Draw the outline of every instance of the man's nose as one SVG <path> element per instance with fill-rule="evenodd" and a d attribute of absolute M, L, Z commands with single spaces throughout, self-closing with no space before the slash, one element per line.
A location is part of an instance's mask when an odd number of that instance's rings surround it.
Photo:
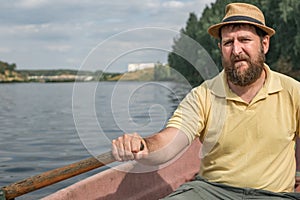
<path fill-rule="evenodd" d="M 238 55 L 242 53 L 243 49 L 242 51 L 242 46 L 240 42 L 236 41 L 234 41 L 233 46 L 232 52 L 234 55 Z"/>

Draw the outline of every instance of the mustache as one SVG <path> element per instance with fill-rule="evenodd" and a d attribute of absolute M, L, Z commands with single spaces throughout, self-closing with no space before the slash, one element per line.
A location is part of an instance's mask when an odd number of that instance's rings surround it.
<path fill-rule="evenodd" d="M 250 57 L 245 54 L 240 54 L 238 55 L 231 55 L 230 60 L 231 58 L 231 62 L 244 61 L 250 61 Z"/>

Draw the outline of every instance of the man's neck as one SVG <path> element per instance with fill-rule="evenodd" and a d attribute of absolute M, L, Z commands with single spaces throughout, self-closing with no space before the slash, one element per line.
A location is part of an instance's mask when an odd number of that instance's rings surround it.
<path fill-rule="evenodd" d="M 249 104 L 253 99 L 259 91 L 263 86 L 266 78 L 266 72 L 267 71 L 263 70 L 260 77 L 253 83 L 249 85 L 245 86 L 240 86 L 236 85 L 229 81 L 228 82 L 229 88 L 236 94 L 240 97 L 247 103 Z"/>

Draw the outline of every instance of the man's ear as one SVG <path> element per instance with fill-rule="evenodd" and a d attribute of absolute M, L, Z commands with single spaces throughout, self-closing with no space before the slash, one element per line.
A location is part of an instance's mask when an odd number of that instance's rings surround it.
<path fill-rule="evenodd" d="M 262 39 L 262 43 L 264 54 L 268 54 L 267 53 L 269 49 L 270 37 L 271 36 L 267 35 L 263 37 L 265 38 Z"/>
<path fill-rule="evenodd" d="M 221 51 L 221 42 L 218 42 L 218 47 Z"/>

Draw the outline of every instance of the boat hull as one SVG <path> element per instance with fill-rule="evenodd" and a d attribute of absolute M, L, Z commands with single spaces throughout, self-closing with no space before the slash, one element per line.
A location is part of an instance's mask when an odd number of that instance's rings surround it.
<path fill-rule="evenodd" d="M 154 170 L 149 168 L 148 172 L 138 173 L 147 169 L 147 166 L 144 166 L 137 163 L 132 163 L 132 162 L 120 165 L 115 168 L 111 168 L 92 176 L 46 197 L 42 200 L 117 200 L 121 199 L 124 200 L 128 199 L 133 200 L 156 200 L 169 194 L 182 184 L 194 178 L 195 175 L 199 172 L 200 160 L 200 151 L 201 145 L 199 141 L 195 140 L 189 148 L 181 155 L 169 163 Z M 295 190 L 300 193 L 300 185 Z M 297 167 L 299 168 L 299 163 L 297 163 Z"/>
<path fill-rule="evenodd" d="M 190 180 L 198 173 L 200 164 L 200 159 L 199 155 L 200 147 L 201 146 L 199 141 L 195 141 L 182 155 L 167 164 L 156 169 L 149 168 L 149 172 L 137 173 L 141 171 L 145 171 L 146 166 L 131 162 L 129 163 L 123 164 L 115 168 L 112 168 L 99 173 L 68 187 L 46 197 L 42 200 L 115 200 L 121 199 L 124 200 L 128 199 L 133 200 L 156 200 L 165 196 L 172 192 L 180 185 Z"/>

